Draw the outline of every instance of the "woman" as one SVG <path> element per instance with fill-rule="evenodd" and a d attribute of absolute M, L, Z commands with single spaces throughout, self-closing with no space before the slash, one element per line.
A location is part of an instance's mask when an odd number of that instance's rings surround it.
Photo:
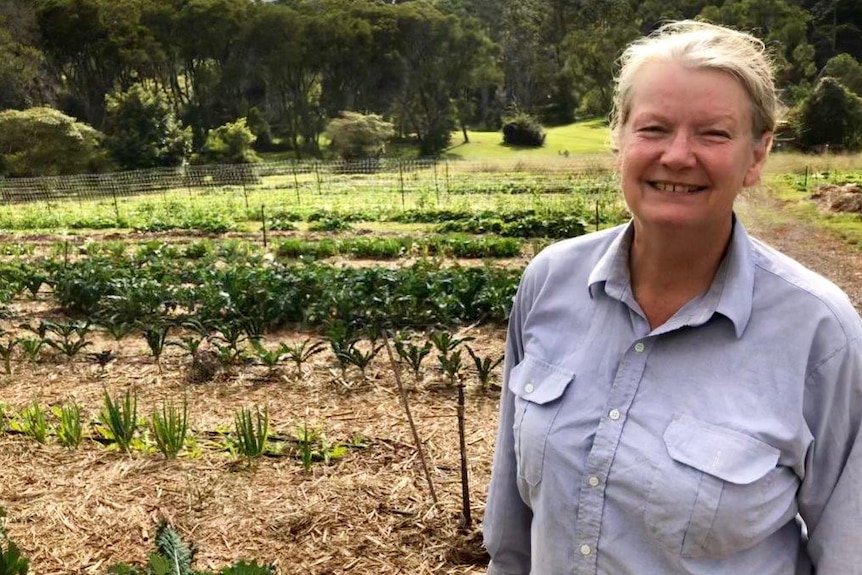
<path fill-rule="evenodd" d="M 846 296 L 830 282 L 748 236 L 733 214 L 733 203 L 741 188 L 757 184 L 771 145 L 779 107 L 763 43 L 748 35 L 704 23 L 675 22 L 630 46 L 623 55 L 612 126 L 623 193 L 634 219 L 627 225 L 554 244 L 534 259 L 525 271 L 511 314 L 507 343 L 506 384 L 501 401 L 500 426 L 484 525 L 491 575 L 622 574 L 839 574 L 862 573 L 862 323 Z"/>

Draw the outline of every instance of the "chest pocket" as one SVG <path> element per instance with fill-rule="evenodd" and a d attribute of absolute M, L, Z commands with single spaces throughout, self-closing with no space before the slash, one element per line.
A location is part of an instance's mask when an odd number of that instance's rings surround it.
<path fill-rule="evenodd" d="M 759 440 L 734 430 L 713 425 L 685 415 L 672 421 L 663 436 L 668 458 L 656 466 L 645 510 L 646 525 L 660 543 L 685 557 L 700 558 L 718 558 L 740 551 L 757 543 L 793 518 L 796 512 L 795 495 L 799 480 L 790 468 L 778 466 L 779 450 Z"/>
<path fill-rule="evenodd" d="M 560 408 L 561 397 L 574 376 L 555 366 L 528 356 L 519 364 L 513 368 L 509 378 L 509 387 L 515 396 L 515 411 L 513 427 L 518 474 L 520 478 L 533 487 L 541 483 L 547 440 L 549 434 Z"/>

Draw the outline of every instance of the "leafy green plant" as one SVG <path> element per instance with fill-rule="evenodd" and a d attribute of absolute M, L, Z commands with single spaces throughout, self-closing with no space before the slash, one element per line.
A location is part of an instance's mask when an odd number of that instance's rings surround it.
<path fill-rule="evenodd" d="M 269 418 L 266 406 L 262 410 L 257 407 L 253 411 L 243 407 L 235 413 L 234 424 L 235 436 L 235 446 L 239 454 L 248 459 L 260 457 L 265 451 L 267 444 L 269 429 Z"/>
<path fill-rule="evenodd" d="M 491 371 L 503 362 L 505 356 L 501 356 L 495 360 L 490 357 L 479 357 L 469 345 L 466 348 L 474 363 L 479 380 L 481 389 L 486 392 L 490 387 Z"/>
<path fill-rule="evenodd" d="M 135 328 L 134 322 L 120 321 L 109 321 L 104 322 L 103 327 L 115 341 L 119 342 L 131 333 Z"/>
<path fill-rule="evenodd" d="M 4 342 L 0 342 L 0 358 L 2 358 L 5 371 L 8 375 L 12 373 L 12 360 L 14 349 L 20 342 L 20 340 L 15 338 L 9 338 Z"/>
<path fill-rule="evenodd" d="M 99 418 L 109 434 L 108 438 L 114 441 L 122 452 L 126 453 L 130 452 L 132 442 L 137 430 L 137 393 L 132 394 L 127 387 L 122 401 L 118 398 L 113 401 L 107 390 L 104 391 L 104 405 Z"/>
<path fill-rule="evenodd" d="M 301 428 L 297 427 L 295 436 L 300 449 L 300 458 L 305 472 L 310 473 L 313 463 L 314 447 L 314 443 L 316 439 L 316 435 L 313 429 L 311 431 L 308 426 L 306 421 Z"/>
<path fill-rule="evenodd" d="M 290 344 L 282 344 L 285 356 L 289 358 L 294 363 L 298 375 L 302 375 L 302 365 L 310 360 L 313 356 L 322 352 L 325 350 L 325 342 L 318 340 L 313 342 L 309 337 L 301 341 Z"/>
<path fill-rule="evenodd" d="M 19 337 L 18 341 L 24 354 L 31 363 L 36 363 L 39 361 L 42 348 L 45 346 L 45 340 L 37 337 Z"/>
<path fill-rule="evenodd" d="M 41 443 L 46 444 L 50 430 L 47 422 L 45 409 L 39 404 L 35 402 L 32 405 L 24 409 L 20 415 L 20 426 L 23 433 Z"/>
<path fill-rule="evenodd" d="M 419 379 L 421 367 L 424 358 L 428 356 L 432 348 L 432 343 L 426 340 L 421 347 L 411 340 L 409 334 L 405 336 L 400 335 L 394 339 L 394 346 L 397 354 L 402 362 L 408 363 L 415 379 Z"/>
<path fill-rule="evenodd" d="M 285 348 L 285 344 L 281 344 L 275 349 L 267 349 L 259 340 L 251 339 L 251 345 L 256 358 L 262 364 L 267 367 L 267 377 L 272 377 L 281 361 L 285 358 L 286 354 Z"/>
<path fill-rule="evenodd" d="M 0 507 L 0 575 L 27 575 L 29 570 L 29 560 L 23 556 L 15 543 L 8 538 L 5 525 L 6 519 L 6 513 L 5 508 Z"/>
<path fill-rule="evenodd" d="M 88 346 L 92 345 L 92 342 L 81 338 L 74 338 L 62 339 L 58 341 L 50 338 L 44 340 L 46 344 L 58 351 L 68 359 L 70 359 L 76 355 L 82 350 Z"/>
<path fill-rule="evenodd" d="M 169 332 L 172 326 L 170 323 L 163 323 L 146 327 L 143 332 L 145 339 L 160 373 L 162 369 L 160 358 L 165 348 Z"/>
<path fill-rule="evenodd" d="M 149 555 L 147 565 L 141 569 L 131 565 L 123 563 L 112 564 L 106 573 L 114 575 L 275 575 L 275 569 L 271 566 L 262 566 L 254 562 L 249 562 L 241 560 L 217 572 L 196 570 L 192 567 L 197 549 L 185 542 L 175 528 L 163 521 L 158 525 L 155 541 L 156 551 Z M 25 575 L 25 571 L 19 575 Z"/>
<path fill-rule="evenodd" d="M 59 406 L 52 407 L 52 411 L 59 421 L 56 431 L 59 442 L 64 446 L 71 449 L 77 448 L 82 443 L 83 435 L 81 417 L 81 406 L 74 402 Z"/>
<path fill-rule="evenodd" d="M 360 371 L 363 377 L 365 377 L 367 368 L 373 359 L 382 348 L 382 344 L 378 344 L 372 339 L 365 350 L 359 346 L 360 341 L 352 341 L 348 343 L 344 351 L 344 359 L 348 364 L 356 366 Z"/>
<path fill-rule="evenodd" d="M 185 445 L 188 429 L 188 404 L 187 397 L 183 398 L 182 410 L 177 409 L 172 402 L 163 403 L 160 411 L 153 411 L 151 418 L 151 430 L 159 451 L 168 458 L 175 458 Z"/>
<path fill-rule="evenodd" d="M 457 337 L 446 331 L 442 330 L 435 330 L 429 335 L 430 339 L 438 351 L 438 361 L 442 372 L 447 375 L 450 385 L 454 385 L 458 374 L 462 368 L 461 350 L 455 350 L 461 345 L 474 339 L 473 337 Z"/>

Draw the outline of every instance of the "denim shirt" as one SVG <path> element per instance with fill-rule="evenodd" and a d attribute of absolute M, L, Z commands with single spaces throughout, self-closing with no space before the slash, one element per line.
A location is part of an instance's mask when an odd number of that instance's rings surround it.
<path fill-rule="evenodd" d="M 540 253 L 525 270 L 510 317 L 498 435 L 484 523 L 485 543 L 492 559 L 488 575 L 684 574 L 785 575 L 843 575 L 862 572 L 862 323 L 845 294 L 824 278 L 748 236 L 740 222 L 735 222 L 730 246 L 708 291 L 688 303 L 664 324 L 653 330 L 632 296 L 627 259 L 633 232 L 631 224 L 557 243 Z"/>

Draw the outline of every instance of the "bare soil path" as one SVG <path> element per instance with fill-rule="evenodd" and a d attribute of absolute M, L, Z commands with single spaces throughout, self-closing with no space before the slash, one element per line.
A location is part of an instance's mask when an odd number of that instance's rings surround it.
<path fill-rule="evenodd" d="M 846 292 L 857 309 L 862 313 L 862 250 L 847 243 L 822 228 L 794 218 L 783 207 L 783 203 L 770 195 L 764 190 L 750 190 L 737 200 L 737 213 L 749 233 L 831 280 Z"/>

